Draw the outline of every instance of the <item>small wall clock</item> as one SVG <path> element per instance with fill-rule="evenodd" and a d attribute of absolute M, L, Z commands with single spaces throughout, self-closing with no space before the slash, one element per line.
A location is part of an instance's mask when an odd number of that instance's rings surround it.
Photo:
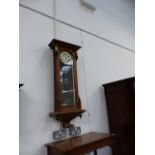
<path fill-rule="evenodd" d="M 50 42 L 49 47 L 54 50 L 53 51 L 54 55 L 54 69 L 55 97 L 55 101 L 54 112 L 50 113 L 50 117 L 54 117 L 57 120 L 61 121 L 64 128 L 68 128 L 74 126 L 74 125 L 70 123 L 71 120 L 76 117 L 81 115 L 81 114 L 86 111 L 81 107 L 81 103 L 78 92 L 77 68 L 77 58 L 78 60 L 77 50 L 81 47 L 73 44 L 54 39 Z"/>

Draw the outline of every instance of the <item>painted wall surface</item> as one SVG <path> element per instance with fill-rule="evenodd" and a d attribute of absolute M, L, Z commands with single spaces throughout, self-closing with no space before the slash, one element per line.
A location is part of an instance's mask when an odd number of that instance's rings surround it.
<path fill-rule="evenodd" d="M 95 34 L 126 47 L 131 49 L 134 50 L 134 26 L 135 22 L 134 13 L 134 0 L 93 0 L 96 2 L 97 10 L 93 12 L 81 5 L 80 0 L 56 0 L 56 18 L 67 23 Z M 52 17 L 54 16 L 53 7 L 53 0 L 20 0 L 20 4 L 34 9 L 44 14 L 48 15 Z"/>
<path fill-rule="evenodd" d="M 134 8 L 131 0 L 122 1 L 124 0 L 95 0 L 98 8 L 94 14 L 82 6 L 81 6 L 78 0 L 56 0 L 56 16 L 60 21 L 56 23 L 56 38 L 82 46 L 82 47 L 78 52 L 78 73 L 79 95 L 81 99 L 83 108 L 87 110 L 83 115 L 82 119 L 77 118 L 72 121 L 76 126 L 81 126 L 83 134 L 84 133 L 91 131 L 109 132 L 108 122 L 104 92 L 103 88 L 100 87 L 104 83 L 129 77 L 134 76 L 134 58 L 135 54 L 132 50 L 134 50 Z M 49 49 L 48 44 L 54 37 L 53 26 L 54 22 L 52 18 L 53 16 L 53 0 L 20 0 L 20 78 L 20 82 L 25 84 L 21 90 L 19 95 L 20 103 L 19 116 L 20 120 L 20 155 L 46 155 L 47 153 L 44 144 L 53 141 L 52 136 L 52 131 L 60 129 L 60 123 L 47 116 L 54 109 L 54 82 L 53 59 L 53 52 Z M 91 33 L 95 34 L 114 42 L 131 49 L 131 51 L 117 46 L 93 35 Z M 100 155 L 104 154 L 108 155 L 112 154 L 110 148 L 106 147 L 98 151 Z M 72 25 L 65 24 L 67 23 Z"/>

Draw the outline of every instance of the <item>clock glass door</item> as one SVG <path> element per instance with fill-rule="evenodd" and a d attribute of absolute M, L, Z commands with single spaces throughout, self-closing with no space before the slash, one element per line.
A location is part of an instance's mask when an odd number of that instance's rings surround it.
<path fill-rule="evenodd" d="M 75 105 L 75 94 L 74 81 L 73 62 L 72 55 L 68 52 L 65 51 L 60 53 L 60 79 L 61 95 L 61 107 L 74 107 Z"/>

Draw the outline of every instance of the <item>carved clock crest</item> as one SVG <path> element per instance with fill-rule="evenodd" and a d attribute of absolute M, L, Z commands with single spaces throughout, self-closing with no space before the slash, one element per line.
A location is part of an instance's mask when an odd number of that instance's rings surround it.
<path fill-rule="evenodd" d="M 54 50 L 53 51 L 54 55 L 54 76 L 55 96 L 55 101 L 54 112 L 50 113 L 50 116 L 62 122 L 64 128 L 68 128 L 73 126 L 75 125 L 70 124 L 70 121 L 74 118 L 81 115 L 81 114 L 86 111 L 82 109 L 81 105 L 81 101 L 79 97 L 78 89 L 77 68 L 77 61 L 78 57 L 77 50 L 81 47 L 70 43 L 68 43 L 54 39 L 50 42 L 49 47 Z"/>

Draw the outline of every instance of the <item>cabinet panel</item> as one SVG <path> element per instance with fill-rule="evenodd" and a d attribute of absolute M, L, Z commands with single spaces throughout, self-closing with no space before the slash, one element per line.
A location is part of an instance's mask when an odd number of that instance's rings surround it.
<path fill-rule="evenodd" d="M 135 97 L 134 84 L 135 78 L 130 78 L 128 79 L 122 80 L 106 84 L 103 85 L 105 92 L 107 105 L 108 115 L 109 120 L 110 132 L 115 133 L 119 135 L 119 137 L 117 141 L 118 155 L 134 155 L 135 149 Z"/>

